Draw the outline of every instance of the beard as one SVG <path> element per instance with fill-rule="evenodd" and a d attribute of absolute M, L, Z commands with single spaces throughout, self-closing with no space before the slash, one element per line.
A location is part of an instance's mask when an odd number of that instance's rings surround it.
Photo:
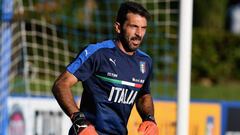
<path fill-rule="evenodd" d="M 124 34 L 120 34 L 119 37 L 121 42 L 122 42 L 124 49 L 128 52 L 135 52 L 140 46 L 142 42 L 142 37 L 138 36 L 130 37 Z"/>

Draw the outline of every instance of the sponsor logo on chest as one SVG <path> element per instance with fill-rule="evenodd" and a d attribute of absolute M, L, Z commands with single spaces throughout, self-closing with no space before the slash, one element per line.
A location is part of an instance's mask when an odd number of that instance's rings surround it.
<path fill-rule="evenodd" d="M 134 82 L 140 83 L 144 83 L 145 80 L 144 79 L 140 79 L 133 77 L 132 80 Z"/>

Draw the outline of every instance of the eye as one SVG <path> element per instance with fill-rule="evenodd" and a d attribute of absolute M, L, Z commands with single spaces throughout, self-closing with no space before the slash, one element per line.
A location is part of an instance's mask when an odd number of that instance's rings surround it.
<path fill-rule="evenodd" d="M 145 30 L 148 28 L 145 26 L 143 27 L 141 28 Z"/>
<path fill-rule="evenodd" d="M 135 25 L 130 25 L 130 28 L 135 29 L 139 27 Z"/>

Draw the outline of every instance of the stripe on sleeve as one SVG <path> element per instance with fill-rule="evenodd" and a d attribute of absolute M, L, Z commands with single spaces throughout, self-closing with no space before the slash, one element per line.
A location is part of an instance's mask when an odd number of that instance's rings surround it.
<path fill-rule="evenodd" d="M 109 40 L 95 44 L 91 44 L 81 52 L 78 56 L 67 68 L 68 71 L 73 74 L 74 73 L 75 73 L 82 64 L 91 56 L 97 51 L 100 49 L 105 48 L 114 48 L 115 46 L 113 41 L 112 40 Z"/>

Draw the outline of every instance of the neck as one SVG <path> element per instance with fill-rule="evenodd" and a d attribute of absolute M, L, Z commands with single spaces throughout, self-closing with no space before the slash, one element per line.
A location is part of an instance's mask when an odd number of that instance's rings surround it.
<path fill-rule="evenodd" d="M 122 40 L 117 39 L 115 42 L 118 48 L 124 53 L 128 55 L 132 55 L 136 52 L 134 51 L 128 51 L 128 50 L 123 44 L 121 41 Z"/>

